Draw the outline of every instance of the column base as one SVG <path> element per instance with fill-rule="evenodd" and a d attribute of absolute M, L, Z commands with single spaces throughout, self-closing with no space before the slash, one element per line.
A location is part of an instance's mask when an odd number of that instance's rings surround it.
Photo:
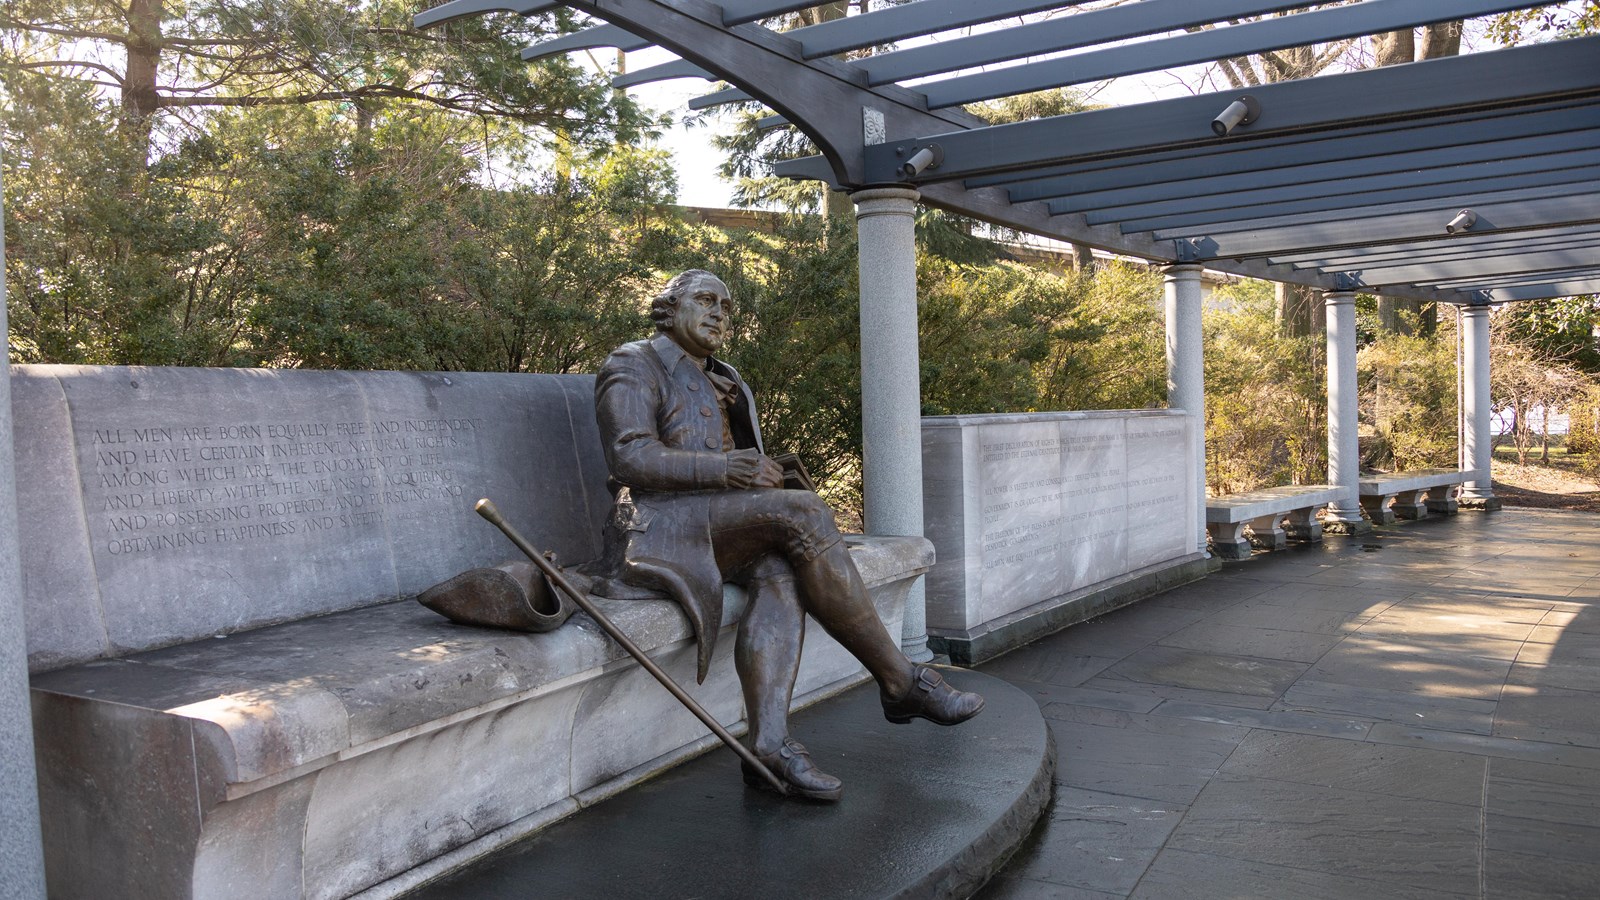
<path fill-rule="evenodd" d="M 1498 511 L 1502 509 L 1501 499 L 1494 497 L 1480 498 L 1463 496 L 1458 500 L 1459 509 L 1489 512 Z"/>

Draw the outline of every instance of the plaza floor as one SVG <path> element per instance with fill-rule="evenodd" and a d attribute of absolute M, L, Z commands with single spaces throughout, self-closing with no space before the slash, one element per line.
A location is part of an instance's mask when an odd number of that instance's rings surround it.
<path fill-rule="evenodd" d="M 981 896 L 985 900 L 1140 898 L 1600 897 L 1600 515 L 1521 509 L 1388 526 L 1370 535 L 1231 563 L 1211 577 L 1049 637 L 979 668 L 1024 689 L 1039 703 L 1058 744 L 1055 797 L 1043 823 Z"/>

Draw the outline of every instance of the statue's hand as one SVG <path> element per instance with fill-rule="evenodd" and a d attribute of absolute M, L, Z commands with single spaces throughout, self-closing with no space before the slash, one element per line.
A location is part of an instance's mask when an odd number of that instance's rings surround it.
<path fill-rule="evenodd" d="M 729 488 L 744 489 L 755 487 L 783 487 L 783 474 L 781 468 L 769 458 L 754 449 L 735 450 L 727 454 L 727 481 Z"/>
<path fill-rule="evenodd" d="M 730 488 L 745 489 L 754 485 L 763 472 L 762 463 L 766 458 L 755 449 L 743 449 L 727 453 L 727 483 Z"/>
<path fill-rule="evenodd" d="M 782 468 L 772 460 L 764 455 L 760 456 L 761 472 L 755 481 L 755 487 L 782 488 L 784 483 L 784 476 Z"/>

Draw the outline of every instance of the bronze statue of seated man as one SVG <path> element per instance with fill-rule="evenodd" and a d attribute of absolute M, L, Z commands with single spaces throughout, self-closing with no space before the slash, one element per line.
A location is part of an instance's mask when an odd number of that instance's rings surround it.
<path fill-rule="evenodd" d="M 877 682 L 886 719 L 899 724 L 919 717 L 946 726 L 976 716 L 985 701 L 977 694 L 953 689 L 936 670 L 910 662 L 881 623 L 826 503 L 812 491 L 783 489 L 783 470 L 764 454 L 752 393 L 733 368 L 711 355 L 723 345 L 733 307 L 725 284 L 709 272 L 691 269 L 673 278 L 651 306 L 657 335 L 618 347 L 602 366 L 596 381 L 596 411 L 615 500 L 601 558 L 581 568 L 594 595 L 617 598 L 666 593 L 682 606 L 698 639 L 698 678 L 705 678 L 722 615 L 722 582 L 731 581 L 747 588 L 750 604 L 738 626 L 735 663 L 741 681 L 754 754 L 789 785 L 790 794 L 824 802 L 840 798 L 841 780 L 816 769 L 804 747 L 789 736 L 788 713 L 799 665 L 807 613 L 863 664 Z M 766 788 L 768 782 L 746 769 L 746 784 Z"/>

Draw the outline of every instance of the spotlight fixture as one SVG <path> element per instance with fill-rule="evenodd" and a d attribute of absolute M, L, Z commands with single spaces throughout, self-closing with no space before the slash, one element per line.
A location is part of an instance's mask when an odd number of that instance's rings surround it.
<path fill-rule="evenodd" d="M 1462 209 L 1445 227 L 1447 233 L 1453 234 L 1471 229 L 1478 219 L 1478 215 L 1472 209 Z"/>
<path fill-rule="evenodd" d="M 936 169 L 943 163 L 944 155 L 942 148 L 936 142 L 917 149 L 909 159 L 899 167 L 899 172 L 902 177 L 909 179 L 918 175 L 929 169 Z"/>
<path fill-rule="evenodd" d="M 1253 96 L 1243 95 L 1233 102 L 1211 122 L 1211 127 L 1216 136 L 1221 137 L 1229 135 L 1237 126 L 1251 124 L 1258 120 L 1261 114 L 1261 108 L 1259 103 Z"/>

